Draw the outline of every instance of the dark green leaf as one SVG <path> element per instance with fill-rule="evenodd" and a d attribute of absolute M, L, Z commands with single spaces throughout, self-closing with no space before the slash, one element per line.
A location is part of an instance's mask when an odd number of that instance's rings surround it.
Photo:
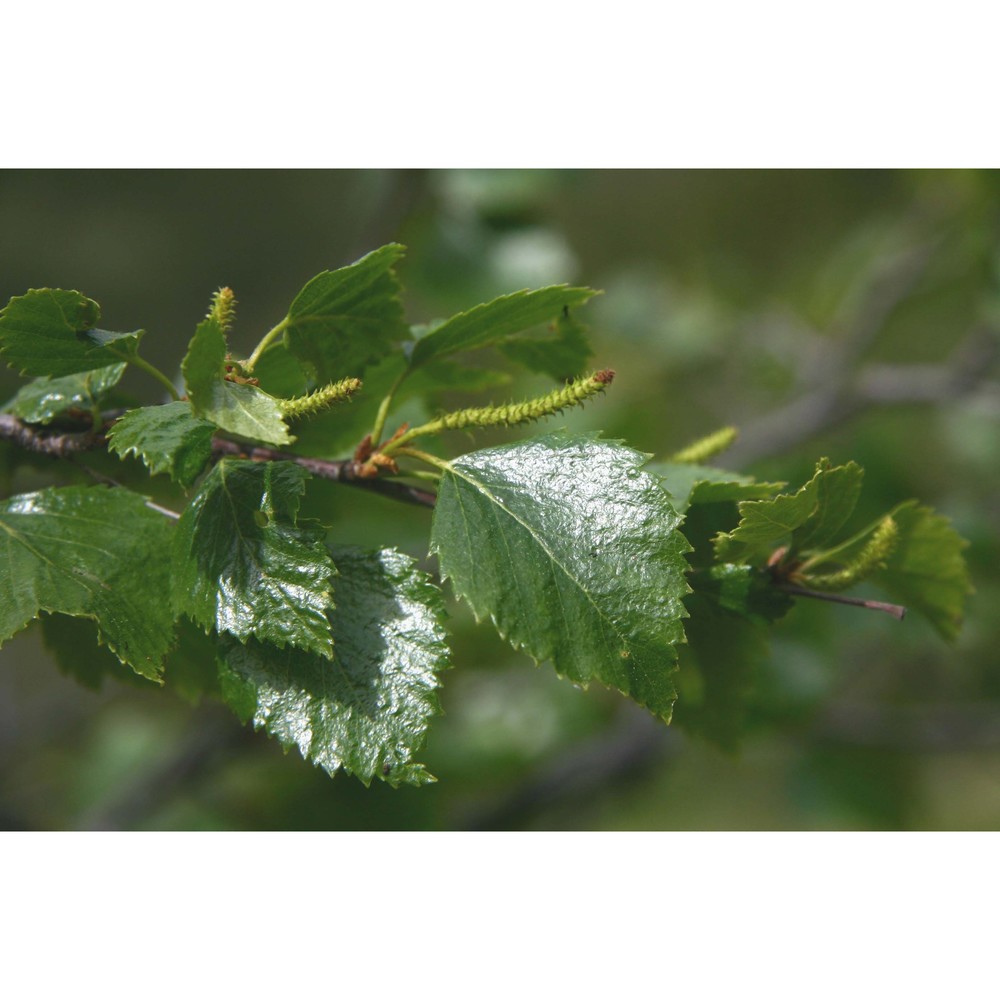
<path fill-rule="evenodd" d="M 18 393 L 3 409 L 29 423 L 46 424 L 65 411 L 74 407 L 90 410 L 97 405 L 102 396 L 119 382 L 127 366 L 124 361 L 113 365 L 57 378 L 44 377 L 36 379 L 20 389 Z"/>
<path fill-rule="evenodd" d="M 404 323 L 399 284 L 392 270 L 405 250 L 398 244 L 389 244 L 338 270 L 322 272 L 310 281 L 296 297 L 289 309 L 285 322 L 284 342 L 290 353 L 303 362 L 321 385 L 350 376 L 360 377 L 368 364 L 391 351 L 394 345 L 408 336 L 408 326 Z"/>
<path fill-rule="evenodd" d="M 392 550 L 366 552 L 350 549 L 332 550 L 340 573 L 336 579 L 337 607 L 330 617 L 337 645 L 334 661 L 291 648 L 281 651 L 251 640 L 245 647 L 228 643 L 219 667 L 224 698 L 240 716 L 279 739 L 285 747 L 297 746 L 304 757 L 333 775 L 341 766 L 367 784 L 375 776 L 395 786 L 404 783 L 419 785 L 434 779 L 412 757 L 423 744 L 430 717 L 438 711 L 437 673 L 448 666 L 448 651 L 442 626 L 443 606 L 440 591 L 415 566 L 413 559 Z"/>
<path fill-rule="evenodd" d="M 60 377 L 107 366 L 125 359 L 134 352 L 143 333 L 112 333 L 94 328 L 100 317 L 100 308 L 97 303 L 78 292 L 58 289 L 34 289 L 21 296 L 12 298 L 0 314 L 0 352 L 8 363 L 23 375 Z"/>
<path fill-rule="evenodd" d="M 194 417 L 189 402 L 178 401 L 160 405 L 131 410 L 113 425 L 109 432 L 109 450 L 124 458 L 131 453 L 142 459 L 153 474 L 166 473 L 176 482 L 185 488 L 189 487 L 203 470 L 211 458 L 211 443 L 215 428 L 214 423 Z"/>
<path fill-rule="evenodd" d="M 758 668 L 769 656 L 766 632 L 760 625 L 723 609 L 707 597 L 695 593 L 686 600 L 691 616 L 686 625 L 687 643 L 680 647 L 680 668 L 678 683 L 681 693 L 674 716 L 677 724 L 708 739 L 729 751 L 737 750 L 744 734 Z"/>
<path fill-rule="evenodd" d="M 460 352 L 492 345 L 512 335 L 550 321 L 561 314 L 563 310 L 583 303 L 597 293 L 591 289 L 559 285 L 536 290 L 526 290 L 509 294 L 454 316 L 434 328 L 414 344 L 410 359 L 411 367 L 416 368 L 434 359 Z"/>
<path fill-rule="evenodd" d="M 893 599 L 925 617 L 945 639 L 955 639 L 963 620 L 966 598 L 973 591 L 963 553 L 968 544 L 953 528 L 948 519 L 913 501 L 908 501 L 890 512 L 899 529 L 896 546 L 887 562 L 886 568 L 872 575 L 871 581 L 882 589 Z"/>
<path fill-rule="evenodd" d="M 671 677 L 676 659 L 675 644 L 682 641 L 687 543 L 677 529 L 680 519 L 656 477 L 643 471 L 644 456 L 617 443 L 601 441 L 594 436 L 562 432 L 463 456 L 443 475 L 434 514 L 431 547 L 440 559 L 442 573 L 480 618 L 489 616 L 514 647 L 525 649 L 536 661 L 551 660 L 558 673 L 582 684 L 596 679 L 625 693 L 668 720 L 675 695 Z"/>
<path fill-rule="evenodd" d="M 554 336 L 534 338 L 522 337 L 512 337 L 499 344 L 499 350 L 506 356 L 532 371 L 545 374 L 557 381 L 566 381 L 583 373 L 593 352 L 587 336 L 585 326 L 566 311 L 558 316 L 554 324 Z"/>
<path fill-rule="evenodd" d="M 660 476 L 664 486 L 671 495 L 674 508 L 680 513 L 684 513 L 690 505 L 696 504 L 729 502 L 772 497 L 785 483 L 758 483 L 751 477 L 706 466 L 689 463 L 662 462 L 649 464 L 646 470 Z"/>
<path fill-rule="evenodd" d="M 97 487 L 68 487 L 21 495 L 0 503 L 0 538 L 4 539 L 0 568 L 0 644 L 44 611 L 96 619 L 100 636 L 122 662 L 149 679 L 158 679 L 173 635 L 173 617 L 164 595 L 169 589 L 169 558 L 171 527 L 164 517 L 147 507 L 143 498 L 126 490 Z"/>
<path fill-rule="evenodd" d="M 327 614 L 331 604 L 330 585 L 334 569 L 323 541 L 324 530 L 312 523 L 298 523 L 297 516 L 308 473 L 293 463 L 223 460 L 213 468 L 180 518 L 176 534 L 173 592 L 175 607 L 203 627 L 231 633 L 242 641 L 252 636 L 279 646 L 294 645 L 329 657 L 334 652 Z"/>
<path fill-rule="evenodd" d="M 210 317 L 199 324 L 181 365 L 188 397 L 195 416 L 207 419 L 222 429 L 246 438 L 281 445 L 293 442 L 276 400 L 255 386 L 225 380 L 226 346 L 225 333 L 217 320 Z"/>

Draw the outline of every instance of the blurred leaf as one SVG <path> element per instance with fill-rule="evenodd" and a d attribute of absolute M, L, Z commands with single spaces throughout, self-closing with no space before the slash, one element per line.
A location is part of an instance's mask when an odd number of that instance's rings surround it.
<path fill-rule="evenodd" d="M 112 389 L 120 380 L 127 366 L 125 361 L 105 367 L 57 378 L 39 377 L 20 389 L 17 394 L 3 409 L 29 423 L 46 424 L 68 409 L 75 407 L 90 410 L 97 405 L 103 395 Z"/>
<path fill-rule="evenodd" d="M 216 429 L 214 423 L 194 417 L 189 402 L 176 401 L 162 405 L 145 407 L 129 411 L 111 427 L 108 434 L 110 450 L 123 458 L 131 453 L 142 459 L 152 474 L 168 473 L 172 479 L 184 488 L 189 487 L 200 474 L 211 458 L 212 448 L 211 442 Z"/>
<path fill-rule="evenodd" d="M 550 321 L 562 313 L 564 309 L 584 303 L 598 292 L 591 289 L 559 285 L 536 290 L 525 290 L 506 295 L 458 314 L 436 326 L 414 344 L 410 360 L 411 368 L 416 368 L 433 360 L 460 352 L 492 345 L 512 335 Z"/>
<path fill-rule="evenodd" d="M 332 550 L 340 572 L 337 578 L 337 607 L 330 617 L 337 648 L 334 661 L 291 648 L 281 651 L 252 640 L 244 647 L 232 642 L 225 646 L 219 666 L 224 699 L 244 721 L 252 719 L 256 728 L 263 728 L 286 747 L 297 746 L 304 757 L 333 775 L 341 766 L 367 784 L 376 776 L 394 787 L 404 783 L 419 785 L 435 780 L 412 756 L 423 744 L 430 717 L 439 711 L 437 673 L 449 666 L 441 594 L 411 558 L 388 548 L 374 552 L 340 548 Z"/>
<path fill-rule="evenodd" d="M 886 568 L 872 575 L 871 580 L 895 600 L 924 616 L 945 639 L 955 639 L 963 621 L 966 598 L 973 591 L 963 553 L 968 544 L 953 528 L 947 518 L 938 515 L 931 509 L 911 500 L 896 507 L 891 514 L 899 529 L 895 548 L 887 561 Z"/>
<path fill-rule="evenodd" d="M 298 510 L 308 472 L 289 462 L 259 462 L 225 459 L 212 468 L 178 522 L 174 549 L 173 596 L 175 607 L 203 627 L 229 633 L 244 641 L 252 636 L 279 646 L 294 645 L 329 658 L 334 653 L 327 613 L 331 605 L 330 585 L 334 569 L 323 541 L 325 530 L 314 524 L 297 523 Z"/>
<path fill-rule="evenodd" d="M 512 337 L 501 342 L 498 346 L 501 353 L 532 371 L 547 375 L 556 381 L 566 381 L 582 373 L 587 367 L 587 363 L 593 352 L 586 333 L 586 327 L 566 311 L 557 317 L 554 324 L 554 336 L 540 338 Z"/>
<path fill-rule="evenodd" d="M 369 363 L 382 357 L 410 333 L 403 317 L 399 284 L 392 270 L 405 251 L 400 244 L 389 244 L 338 270 L 322 272 L 307 283 L 290 306 L 285 322 L 284 342 L 289 352 L 307 367 L 321 385 L 347 377 L 360 377 Z"/>
<path fill-rule="evenodd" d="M 663 485 L 671 495 L 674 509 L 683 514 L 691 504 L 718 503 L 772 497 L 785 483 L 757 483 L 752 477 L 692 463 L 661 462 L 648 464 L 646 470 L 660 476 Z"/>
<path fill-rule="evenodd" d="M 101 315 L 99 304 L 77 292 L 57 289 L 31 289 L 24 295 L 12 298 L 0 314 L 0 352 L 8 363 L 23 375 L 40 376 L 64 376 L 113 365 L 135 351 L 144 332 L 116 333 L 94 329 Z"/>
<path fill-rule="evenodd" d="M 0 643 L 4 642 L 44 611 L 96 619 L 100 637 L 119 659 L 144 677 L 159 680 L 165 655 L 172 642 L 173 617 L 164 596 L 169 588 L 169 548 L 172 528 L 164 518 L 147 507 L 142 497 L 127 490 L 101 487 L 63 487 L 20 495 L 0 503 L 0 533 L 6 539 L 5 554 L 0 560 L 0 590 L 5 596 L 0 605 Z"/>
<path fill-rule="evenodd" d="M 443 578 L 450 578 L 457 594 L 467 600 L 478 618 L 489 617 L 515 648 L 524 648 L 536 661 L 551 660 L 559 674 L 583 685 L 595 679 L 626 694 L 667 720 L 676 694 L 670 677 L 676 660 L 675 644 L 682 641 L 687 543 L 677 529 L 680 520 L 655 477 L 643 471 L 644 457 L 629 448 L 591 436 L 557 432 L 519 443 L 475 452 L 456 459 L 443 475 L 434 514 L 430 549 L 438 555 Z"/>

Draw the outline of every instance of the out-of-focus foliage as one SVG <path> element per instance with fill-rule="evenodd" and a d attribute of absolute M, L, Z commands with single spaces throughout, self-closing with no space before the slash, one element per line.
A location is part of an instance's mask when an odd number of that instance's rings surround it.
<path fill-rule="evenodd" d="M 689 727 L 664 729 L 611 691 L 580 692 L 511 649 L 458 604 L 450 606 L 454 669 L 443 676 L 441 718 L 420 758 L 440 782 L 417 791 L 329 779 L 270 742 L 252 738 L 222 708 L 167 704 L 159 693 L 107 680 L 98 692 L 83 690 L 53 665 L 56 638 L 35 626 L 0 654 L 0 823 L 11 828 L 448 828 L 472 826 L 547 828 L 996 828 L 1000 823 L 1000 619 L 991 611 L 1000 596 L 1000 365 L 1000 175 L 990 172 L 708 172 L 410 172 L 0 173 L 0 302 L 40 284 L 83 289 L 117 310 L 100 321 L 116 331 L 148 327 L 149 360 L 167 365 L 182 353 L 207 282 L 240 290 L 239 349 L 248 348 L 282 319 L 305 274 L 339 267 L 372 247 L 397 239 L 411 249 L 400 268 L 410 315 L 446 316 L 515 289 L 567 282 L 605 289 L 587 308 L 594 365 L 616 368 L 615 390 L 564 419 L 572 431 L 602 430 L 662 459 L 718 426 L 736 424 L 743 435 L 721 464 L 767 481 L 806 482 L 819 455 L 865 467 L 865 485 L 846 531 L 871 523 L 900 500 L 917 495 L 971 541 L 966 554 L 976 590 L 963 631 L 950 646 L 915 614 L 902 623 L 870 612 L 801 601 L 772 631 L 769 656 L 747 643 L 744 663 L 713 661 L 711 628 L 692 645 L 692 654 L 745 683 L 747 702 L 737 706 L 713 701 L 709 672 L 682 667 L 676 678 L 684 702 L 699 708 Z M 391 545 L 423 561 L 429 514 L 374 497 L 361 514 L 331 484 L 300 511 L 343 526 L 331 544 Z M 68 483 L 51 460 L 3 450 L 3 496 Z M 725 732 L 734 711 L 748 734 L 727 754 L 696 734 Z M 715 503 L 693 506 L 703 538 L 732 527 L 713 523 Z M 476 394 L 450 393 L 449 408 L 505 396 L 496 385 Z M 95 459 L 95 471 L 129 482 L 129 463 Z M 143 398 L 147 387 L 128 372 L 116 392 Z M 507 431 L 477 436 L 476 448 L 511 440 Z M 2 398 L 12 397 L 19 383 L 5 372 Z M 63 670 L 74 643 L 58 642 Z"/>

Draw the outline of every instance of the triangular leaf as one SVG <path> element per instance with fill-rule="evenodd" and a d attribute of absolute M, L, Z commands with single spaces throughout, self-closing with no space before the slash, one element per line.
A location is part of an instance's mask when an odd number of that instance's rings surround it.
<path fill-rule="evenodd" d="M 12 298 L 0 314 L 0 354 L 23 375 L 60 377 L 107 366 L 125 359 L 135 350 L 144 332 L 114 333 L 94 328 L 100 317 L 100 308 L 97 303 L 78 292 L 59 289 L 31 289 L 24 295 Z"/>
<path fill-rule="evenodd" d="M 559 674 L 584 685 L 595 679 L 626 694 L 668 720 L 675 695 L 670 676 L 676 660 L 675 644 L 682 641 L 687 543 L 677 529 L 680 519 L 656 477 L 642 470 L 646 457 L 624 446 L 588 435 L 562 433 L 468 454 L 454 461 L 442 477 L 433 520 L 431 548 L 439 557 L 442 572 L 480 618 L 489 616 L 514 647 L 525 649 L 536 661 L 551 660 Z"/>
<path fill-rule="evenodd" d="M 189 487 L 201 473 L 210 460 L 212 451 L 212 438 L 216 428 L 213 423 L 194 417 L 189 402 L 175 401 L 164 405 L 145 407 L 129 411 L 112 426 L 109 432 L 109 450 L 124 458 L 131 453 L 142 459 L 152 474 L 166 473 L 183 488 Z"/>
<path fill-rule="evenodd" d="M 963 621 L 965 601 L 972 589 L 967 566 L 962 554 L 968 543 L 960 537 L 946 518 L 914 501 L 907 501 L 893 510 L 891 516 L 898 526 L 897 541 L 884 569 L 872 574 L 871 581 L 895 600 L 924 616 L 945 639 L 955 639 Z"/>
<path fill-rule="evenodd" d="M 437 358 L 494 344 L 512 335 L 550 321 L 561 314 L 563 310 L 584 303 L 598 292 L 591 289 L 558 285 L 536 290 L 525 290 L 506 295 L 456 315 L 438 325 L 414 343 L 410 359 L 411 367 L 415 368 Z"/>
<path fill-rule="evenodd" d="M 211 627 L 246 641 L 250 636 L 282 646 L 289 644 L 330 657 L 334 651 L 327 614 L 331 604 L 330 586 L 334 569 L 323 541 L 324 530 L 313 524 L 298 524 L 297 515 L 308 472 L 293 463 L 226 460 L 219 462 L 207 476 L 178 522 L 174 554 L 173 599 L 176 607 L 208 631 Z"/>
<path fill-rule="evenodd" d="M 336 579 L 337 607 L 330 617 L 337 645 L 334 661 L 291 648 L 281 651 L 251 640 L 245 647 L 228 643 L 219 665 L 224 698 L 239 715 L 279 739 L 285 747 L 296 745 L 304 757 L 333 775 L 341 766 L 367 784 L 374 776 L 393 784 L 422 784 L 434 779 L 412 757 L 423 744 L 430 717 L 439 711 L 437 673 L 448 666 L 448 650 L 442 625 L 443 604 L 440 592 L 415 566 L 414 560 L 391 549 L 372 552 L 341 548 L 332 550 L 340 573 Z"/>
<path fill-rule="evenodd" d="M 5 411 L 11 413 L 27 423 L 46 424 L 67 410 L 75 407 L 89 411 L 98 404 L 99 400 L 119 382 L 127 366 L 124 361 L 113 365 L 57 378 L 44 377 L 35 379 L 20 389 L 14 398 L 4 407 Z"/>
<path fill-rule="evenodd" d="M 390 351 L 394 345 L 408 336 L 408 328 L 404 321 L 399 284 L 391 268 L 402 256 L 404 248 L 398 244 L 389 244 L 338 270 L 322 272 L 307 283 L 291 304 L 285 322 L 284 342 L 289 352 L 304 363 L 320 385 L 351 376 L 359 377 L 368 364 Z"/>
<path fill-rule="evenodd" d="M 795 551 L 799 552 L 809 549 L 820 549 L 828 545 L 835 539 L 854 511 L 861 491 L 864 473 L 862 468 L 853 461 L 841 466 L 833 467 L 824 459 L 818 464 L 815 478 L 817 493 L 817 505 L 814 515 L 793 533 L 792 544 Z"/>
<path fill-rule="evenodd" d="M 4 539 L 0 564 L 0 644 L 45 611 L 96 619 L 100 637 L 123 663 L 147 678 L 158 679 L 173 635 L 173 617 L 164 596 L 169 588 L 169 558 L 171 527 L 164 517 L 147 507 L 143 498 L 127 490 L 101 487 L 67 487 L 20 495 L 0 503 L 0 538 Z"/>
<path fill-rule="evenodd" d="M 181 365 L 188 397 L 195 416 L 209 420 L 220 428 L 249 439 L 281 445 L 293 442 L 276 399 L 254 386 L 225 380 L 225 367 L 227 350 L 225 333 L 219 321 L 211 316 L 199 323 Z"/>

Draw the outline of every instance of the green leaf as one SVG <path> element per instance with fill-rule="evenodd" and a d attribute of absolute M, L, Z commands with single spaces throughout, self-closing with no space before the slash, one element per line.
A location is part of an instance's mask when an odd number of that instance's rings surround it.
<path fill-rule="evenodd" d="M 173 635 L 173 617 L 164 595 L 169 589 L 170 523 L 146 506 L 143 498 L 127 490 L 98 487 L 65 487 L 17 496 L 0 503 L 0 539 L 4 540 L 0 564 L 0 644 L 13 635 L 44 611 L 91 618 L 97 621 L 99 636 L 123 663 L 147 678 L 158 679 Z"/>
<path fill-rule="evenodd" d="M 127 366 L 124 361 L 116 364 L 57 378 L 44 377 L 35 379 L 20 389 L 14 398 L 3 409 L 29 423 L 46 424 L 65 411 L 75 407 L 90 411 L 120 380 Z"/>
<path fill-rule="evenodd" d="M 432 360 L 456 353 L 492 345 L 512 335 L 550 321 L 561 314 L 563 310 L 584 303 L 598 292 L 591 289 L 559 285 L 536 290 L 524 290 L 509 294 L 456 315 L 436 326 L 414 344 L 410 359 L 411 369 L 421 366 Z"/>
<path fill-rule="evenodd" d="M 862 468 L 853 461 L 839 467 L 831 467 L 827 459 L 821 459 L 814 480 L 816 484 L 816 510 L 812 517 L 793 533 L 792 544 L 795 551 L 822 549 L 835 539 L 854 511 L 861 491 L 864 473 Z"/>
<path fill-rule="evenodd" d="M 298 523 L 297 515 L 308 472 L 289 462 L 259 462 L 226 459 L 218 463 L 207 476 L 178 522 L 174 553 L 173 596 L 175 607 L 207 630 L 213 627 L 245 641 L 251 636 L 278 646 L 292 645 L 330 657 L 334 651 L 327 614 L 331 604 L 330 586 L 334 568 L 323 541 L 324 529 L 314 523 Z"/>
<path fill-rule="evenodd" d="M 716 564 L 696 576 L 696 592 L 711 599 L 719 607 L 754 622 L 767 623 L 773 622 L 784 616 L 794 606 L 790 596 L 774 587 L 768 573 L 746 564 Z"/>
<path fill-rule="evenodd" d="M 798 553 L 806 544 L 812 549 L 836 536 L 854 509 L 860 489 L 863 470 L 853 462 L 833 468 L 825 458 L 818 463 L 813 478 L 793 494 L 782 494 L 772 499 L 740 502 L 739 509 L 741 519 L 737 528 L 728 534 L 717 537 L 715 544 L 717 558 L 721 561 L 762 564 L 780 544 L 791 544 Z"/>
<path fill-rule="evenodd" d="M 251 640 L 245 647 L 229 642 L 219 665 L 223 697 L 244 721 L 252 719 L 256 728 L 264 728 L 287 748 L 296 745 L 304 757 L 333 775 L 341 767 L 367 784 L 376 776 L 394 786 L 404 783 L 418 785 L 435 780 L 412 757 L 423 744 L 430 717 L 439 711 L 437 673 L 449 665 L 441 593 L 408 557 L 388 548 L 374 553 L 344 548 L 332 550 L 340 573 L 336 579 L 337 607 L 330 617 L 337 645 L 334 661 L 291 648 L 281 651 Z"/>
<path fill-rule="evenodd" d="M 129 411 L 112 426 L 109 432 L 109 450 L 123 458 L 132 453 L 144 462 L 152 474 L 166 473 L 183 488 L 189 487 L 201 473 L 210 460 L 215 425 L 211 422 L 194 417 L 189 402 L 178 401 Z"/>
<path fill-rule="evenodd" d="M 491 617 L 502 635 L 537 661 L 551 660 L 559 674 L 583 685 L 594 679 L 625 693 L 667 720 L 676 694 L 670 676 L 676 660 L 675 644 L 682 641 L 687 543 L 677 529 L 680 519 L 656 477 L 642 470 L 646 457 L 617 443 L 598 440 L 595 436 L 562 432 L 469 454 L 454 461 L 442 477 L 432 526 L 431 549 L 439 558 L 442 572 L 479 618 Z"/>
<path fill-rule="evenodd" d="M 359 377 L 369 363 L 390 352 L 394 345 L 408 336 L 408 328 L 404 321 L 399 284 L 391 268 L 405 253 L 400 244 L 390 244 L 368 254 L 353 264 L 334 271 L 325 271 L 313 278 L 294 299 L 284 321 L 284 342 L 289 352 L 303 363 L 321 385 L 346 377 Z"/>
<path fill-rule="evenodd" d="M 785 485 L 784 483 L 757 483 L 752 477 L 697 464 L 689 463 L 662 462 L 649 464 L 646 470 L 660 476 L 663 485 L 672 496 L 674 509 L 683 514 L 690 505 L 697 504 L 730 502 L 751 499 L 769 498 Z"/>
<path fill-rule="evenodd" d="M 8 363 L 23 375 L 60 377 L 107 366 L 125 359 L 135 351 L 144 332 L 116 333 L 94 329 L 100 317 L 100 308 L 97 303 L 78 292 L 58 289 L 32 289 L 22 296 L 12 298 L 0 314 L 0 352 Z"/>
<path fill-rule="evenodd" d="M 554 336 L 541 338 L 512 337 L 498 344 L 501 353 L 532 371 L 547 375 L 557 381 L 566 381 L 584 372 L 593 353 L 586 332 L 586 327 L 566 311 L 558 316 L 554 324 Z"/>
<path fill-rule="evenodd" d="M 962 624 L 966 598 L 973 590 L 963 553 L 968 544 L 954 529 L 946 518 L 913 500 L 900 505 L 890 513 L 899 528 L 895 548 L 887 561 L 886 568 L 872 575 L 871 581 L 886 592 L 891 598 L 925 617 L 945 639 L 955 639 Z"/>
<path fill-rule="evenodd" d="M 745 733 L 758 669 L 768 659 L 769 651 L 766 630 L 758 624 L 723 609 L 707 597 L 695 593 L 686 600 L 691 615 L 686 625 L 687 644 L 680 647 L 680 670 L 678 679 L 681 692 L 676 711 L 675 723 L 713 742 L 730 752 L 736 751 Z M 691 684 L 693 673 L 698 680 Z"/>
<path fill-rule="evenodd" d="M 216 319 L 208 317 L 199 324 L 182 363 L 182 369 L 188 398 L 195 416 L 206 419 L 223 429 L 246 438 L 282 445 L 294 442 L 276 400 L 255 386 L 235 383 L 224 379 L 227 348 L 224 330 Z"/>

